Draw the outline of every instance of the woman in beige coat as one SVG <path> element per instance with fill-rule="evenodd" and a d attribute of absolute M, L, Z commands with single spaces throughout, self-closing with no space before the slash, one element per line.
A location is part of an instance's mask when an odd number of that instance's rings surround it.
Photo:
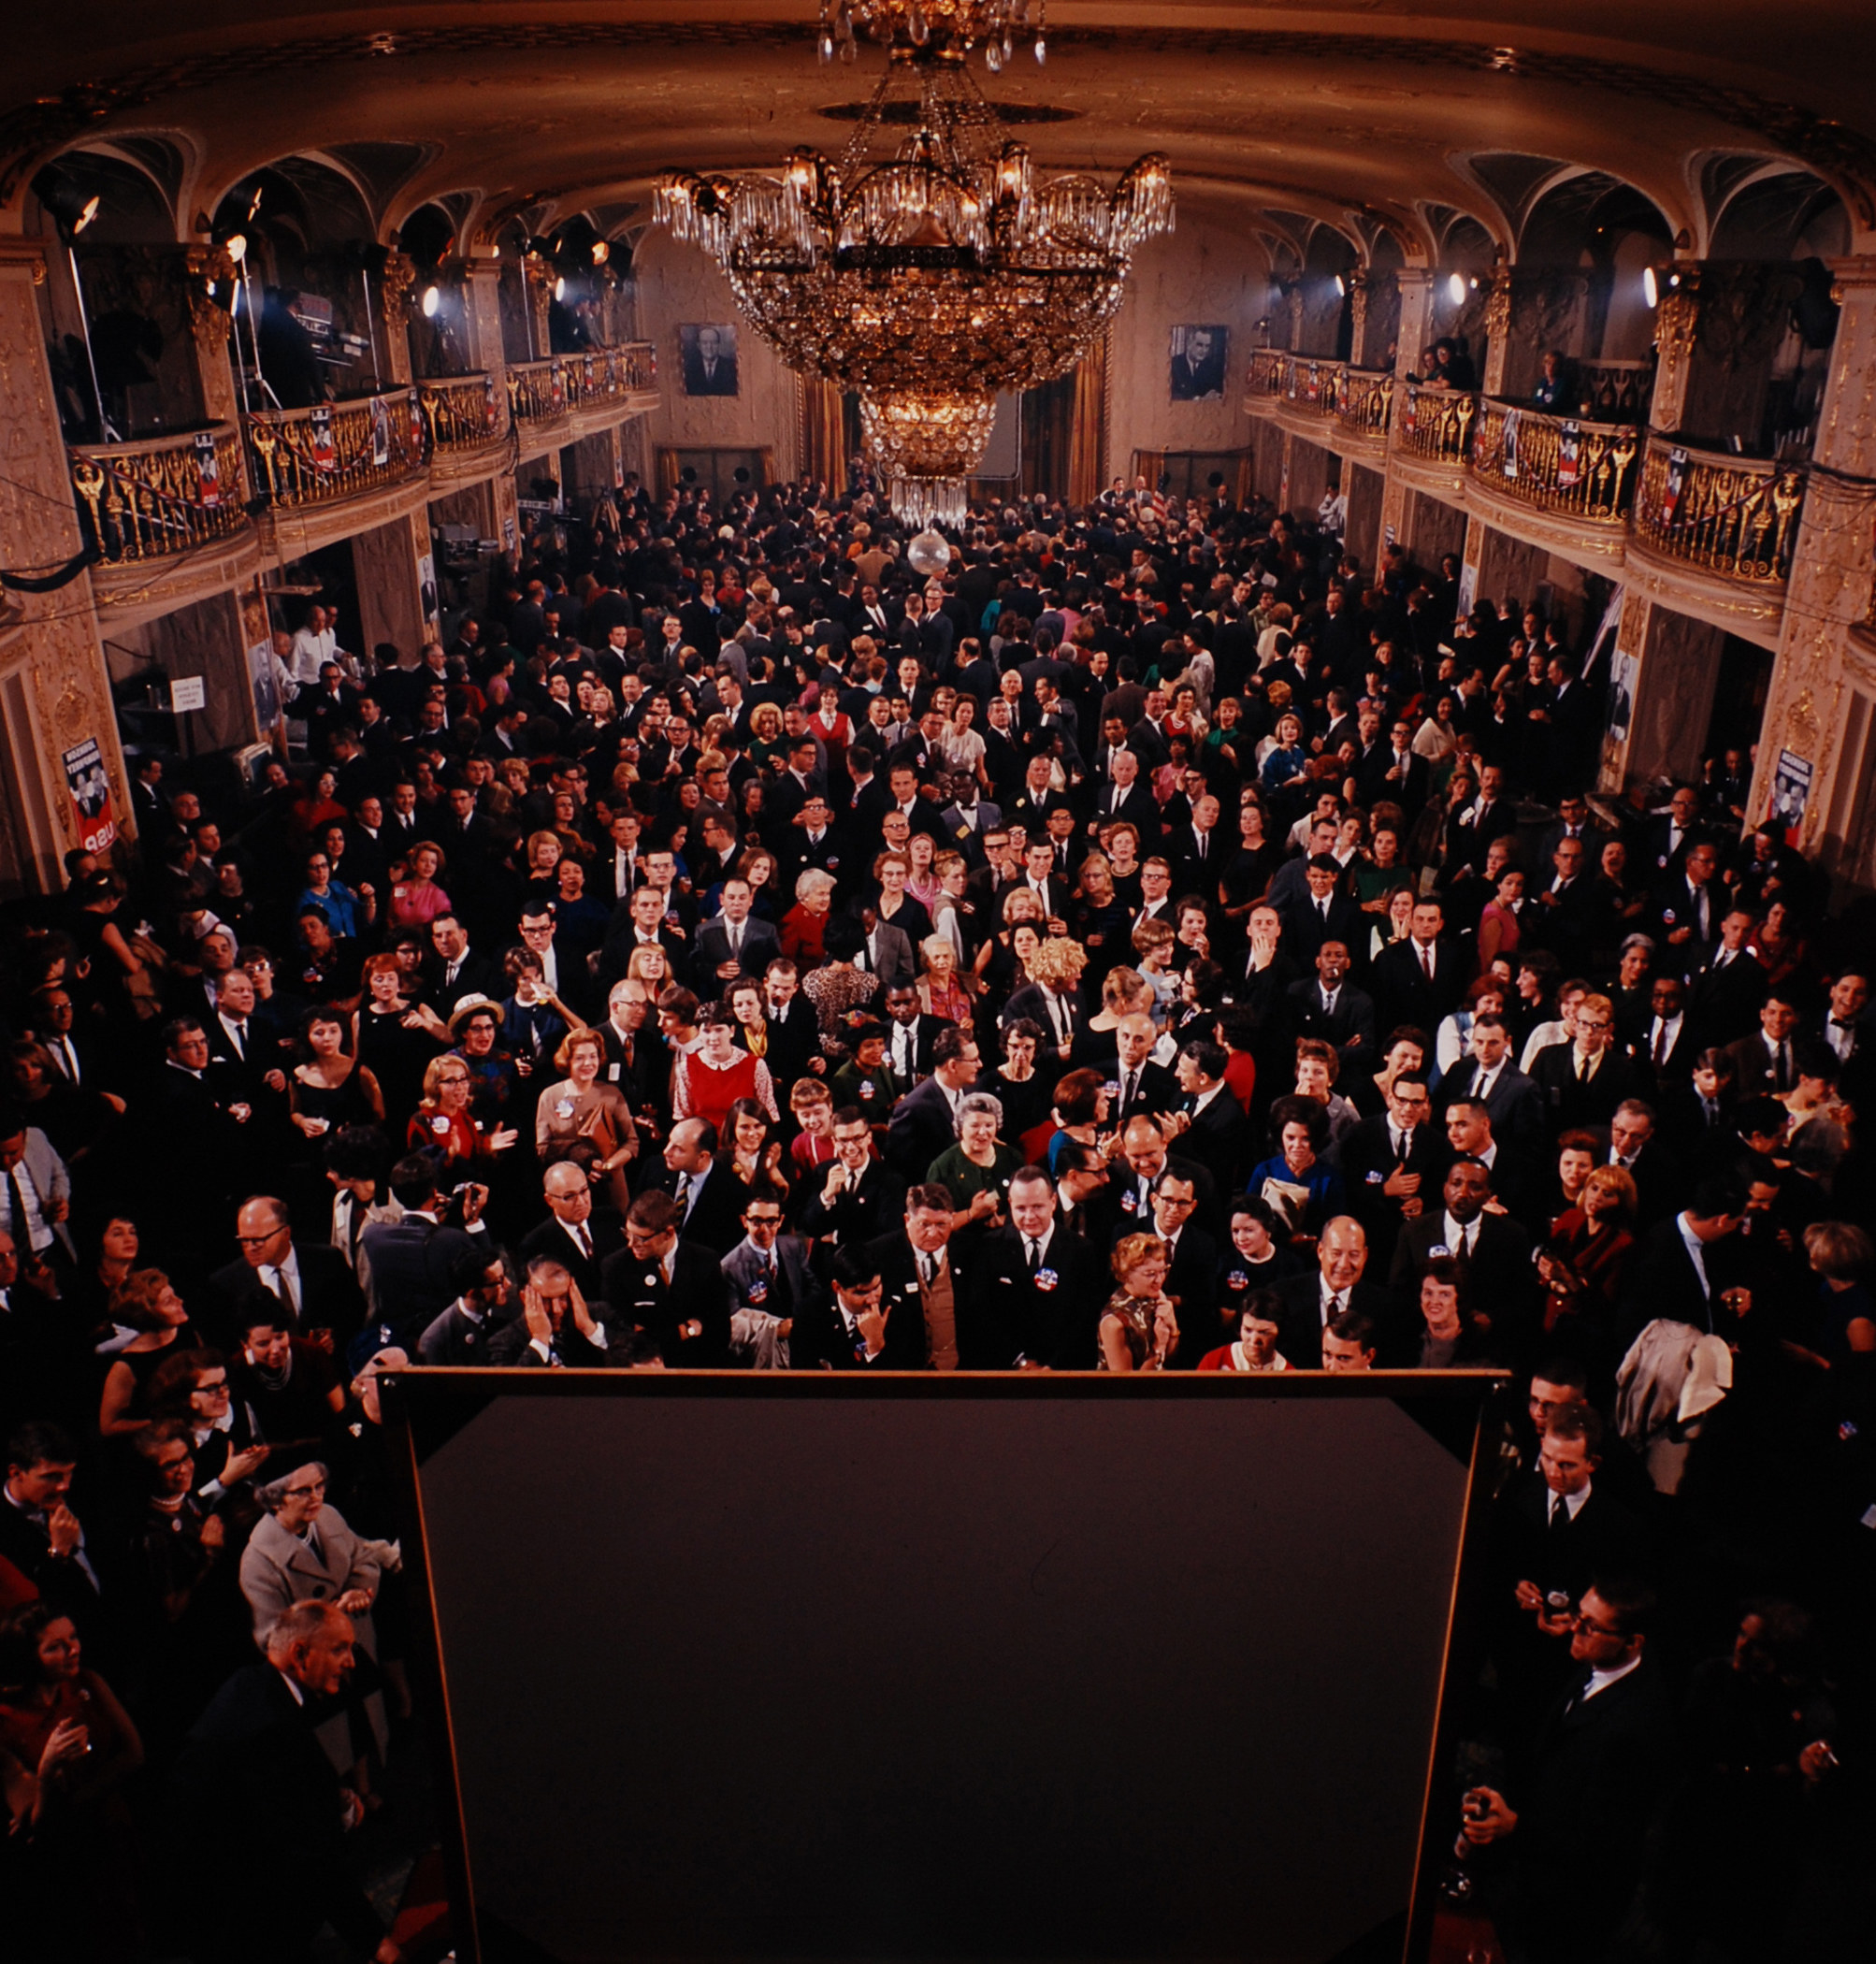
<path fill-rule="evenodd" d="M 336 1509 L 325 1504 L 327 1468 L 318 1462 L 308 1462 L 257 1491 L 267 1511 L 254 1529 L 240 1561 L 240 1584 L 253 1617 L 255 1641 L 265 1653 L 267 1632 L 289 1607 L 307 1600 L 330 1601 L 352 1619 L 358 1651 L 375 1667 L 377 1643 L 371 1615 L 386 1552 L 384 1545 L 357 1538 Z M 373 1668 L 371 1687 L 318 1727 L 316 1735 L 341 1778 L 363 1797 L 368 1792 L 368 1755 L 374 1744 L 381 1760 L 387 1742 L 387 1716 Z"/>

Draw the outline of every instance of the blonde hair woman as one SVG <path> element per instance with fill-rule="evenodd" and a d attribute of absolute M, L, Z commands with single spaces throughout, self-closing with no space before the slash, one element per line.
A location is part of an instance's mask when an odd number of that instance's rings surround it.
<path fill-rule="evenodd" d="M 1138 1234 L 1124 1236 L 1112 1250 L 1112 1270 L 1119 1285 L 1104 1310 L 1099 1326 L 1100 1369 L 1117 1372 L 1162 1370 L 1179 1337 L 1176 1316 L 1164 1286 L 1170 1264 L 1165 1244 L 1154 1234 Z"/>

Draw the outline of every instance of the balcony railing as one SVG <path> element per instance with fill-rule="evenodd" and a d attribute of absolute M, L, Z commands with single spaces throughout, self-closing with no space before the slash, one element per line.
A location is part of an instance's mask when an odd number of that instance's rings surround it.
<path fill-rule="evenodd" d="M 1480 400 L 1470 461 L 1474 476 L 1498 493 L 1542 512 L 1596 523 L 1621 523 L 1631 500 L 1641 440 L 1634 426 L 1603 424 L 1559 417 L 1488 397 Z"/>
<path fill-rule="evenodd" d="M 509 364 L 505 373 L 512 417 L 517 422 L 555 420 L 567 414 L 568 405 L 565 357 L 553 357 L 530 362 Z"/>
<path fill-rule="evenodd" d="M 481 371 L 424 382 L 417 386 L 419 405 L 433 454 L 477 450 L 496 440 L 502 428 L 498 400 L 492 378 Z"/>
<path fill-rule="evenodd" d="M 652 342 L 631 342 L 564 357 L 569 402 L 577 408 L 596 405 L 622 394 L 646 391 L 656 387 L 656 355 Z"/>
<path fill-rule="evenodd" d="M 1335 415 L 1340 381 L 1347 364 L 1317 356 L 1292 354 L 1288 357 L 1283 397 L 1304 412 L 1326 418 Z"/>
<path fill-rule="evenodd" d="M 1287 364 L 1290 358 L 1286 351 L 1266 348 L 1253 350 L 1248 375 L 1248 383 L 1251 394 L 1274 397 L 1282 394 L 1285 384 Z"/>
<path fill-rule="evenodd" d="M 1581 413 L 1605 423 L 1645 423 L 1654 378 L 1654 364 L 1650 361 L 1581 360 L 1574 363 L 1573 396 Z"/>
<path fill-rule="evenodd" d="M 143 561 L 182 555 L 238 532 L 247 521 L 238 434 L 233 424 L 221 424 L 205 430 L 128 443 L 77 448 L 68 453 L 71 479 L 87 538 L 108 563 Z"/>
<path fill-rule="evenodd" d="M 1805 468 L 1686 448 L 1663 436 L 1650 435 L 1631 521 L 1638 539 L 1655 553 L 1724 578 L 1753 584 L 1782 584 L 1789 576 L 1807 478 Z"/>
<path fill-rule="evenodd" d="M 310 408 L 251 412 L 247 418 L 249 443 L 256 458 L 256 482 L 278 507 L 294 508 L 325 504 L 398 483 L 425 465 L 426 447 L 415 391 L 401 389 L 357 401 L 315 405 Z"/>
<path fill-rule="evenodd" d="M 1463 464 L 1470 454 L 1470 432 L 1479 412 L 1479 399 L 1470 394 L 1410 383 L 1407 388 L 1397 430 L 1399 447 L 1414 455 Z"/>
<path fill-rule="evenodd" d="M 1344 365 L 1339 375 L 1335 409 L 1336 418 L 1347 430 L 1384 442 L 1389 434 L 1396 380 L 1392 370 L 1365 370 Z"/>

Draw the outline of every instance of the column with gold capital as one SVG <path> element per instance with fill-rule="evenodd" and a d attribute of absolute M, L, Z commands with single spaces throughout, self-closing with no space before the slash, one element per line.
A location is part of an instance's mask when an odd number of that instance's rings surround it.
<path fill-rule="evenodd" d="M 1789 824 L 1794 791 L 1802 790 L 1803 809 L 1791 828 L 1802 850 L 1818 854 L 1826 866 L 1865 880 L 1872 848 L 1868 838 L 1850 837 L 1861 816 L 1859 789 L 1876 754 L 1870 725 L 1876 707 L 1876 566 L 1869 486 L 1876 475 L 1876 256 L 1865 255 L 1830 264 L 1840 313 L 1801 509 L 1779 513 L 1779 523 L 1797 526 L 1797 547 L 1787 588 L 1780 643 L 1761 730 L 1749 816 L 1762 818 L 1778 805 Z"/>

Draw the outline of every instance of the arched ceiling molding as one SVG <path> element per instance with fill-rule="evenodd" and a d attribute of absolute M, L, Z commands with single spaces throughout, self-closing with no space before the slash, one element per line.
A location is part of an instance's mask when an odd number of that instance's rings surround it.
<path fill-rule="evenodd" d="M 139 129 L 125 127 L 98 137 L 62 154 L 88 152 L 105 155 L 138 171 L 152 183 L 169 212 L 178 242 L 186 242 L 193 235 L 187 223 L 202 163 L 201 148 L 188 132 L 170 128 Z"/>
<path fill-rule="evenodd" d="M 1799 176 L 1810 179 L 1819 189 L 1841 199 L 1841 192 L 1829 180 L 1801 161 L 1779 152 L 1746 151 L 1707 152 L 1693 152 L 1685 162 L 1685 173 L 1694 210 L 1694 256 L 1707 257 L 1729 209 L 1753 188 L 1782 177 Z"/>
<path fill-rule="evenodd" d="M 335 161 L 328 153 L 307 149 L 258 157 L 229 173 L 224 163 L 222 181 L 194 202 L 195 211 L 214 215 L 236 188 L 269 171 L 285 181 L 298 196 L 310 219 L 324 189 L 310 172 L 322 172 L 338 181 L 357 203 L 357 212 L 346 215 L 354 222 L 359 238 L 369 238 L 377 235 L 370 198 L 351 169 Z M 309 243 L 317 242 L 308 231 Z M 262 220 L 267 216 L 264 204 Z"/>
<path fill-rule="evenodd" d="M 1438 264 L 1447 254 L 1454 234 L 1463 225 L 1471 224 L 1486 234 L 1493 252 L 1510 257 L 1511 240 L 1503 218 L 1489 199 L 1485 212 L 1429 200 L 1416 200 L 1417 208 L 1427 228 L 1434 249 L 1434 261 Z"/>
<path fill-rule="evenodd" d="M 1508 255 L 1514 262 L 1527 218 L 1550 191 L 1578 176 L 1587 174 L 1587 166 L 1516 152 L 1450 152 L 1445 157 L 1448 167 L 1490 204 L 1499 220 L 1499 225 L 1487 227 L 1508 245 Z M 1486 161 L 1494 158 L 1514 158 L 1539 167 L 1532 173 L 1486 170 Z"/>

